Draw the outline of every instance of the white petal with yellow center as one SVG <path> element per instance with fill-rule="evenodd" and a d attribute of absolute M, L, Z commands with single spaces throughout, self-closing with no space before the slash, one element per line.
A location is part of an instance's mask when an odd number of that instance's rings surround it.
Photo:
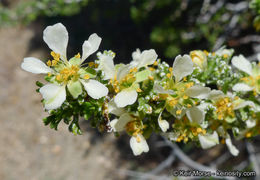
<path fill-rule="evenodd" d="M 92 54 L 97 51 L 100 45 L 102 39 L 95 33 L 91 35 L 90 35 L 87 41 L 84 42 L 82 48 L 82 61 L 84 61 L 86 59 Z"/>
<path fill-rule="evenodd" d="M 21 68 L 26 71 L 37 74 L 42 74 L 40 73 L 46 74 L 53 71 L 51 68 L 50 68 L 44 63 L 40 60 L 36 58 L 31 57 L 27 57 L 26 59 L 25 57 L 21 65 Z"/>
<path fill-rule="evenodd" d="M 217 144 L 219 144 L 219 140 L 218 135 L 216 131 L 214 131 L 213 134 L 209 134 L 203 135 L 200 134 L 198 135 L 201 146 L 203 149 L 207 149 L 212 147 L 216 145 Z"/>
<path fill-rule="evenodd" d="M 211 90 L 210 89 L 210 88 L 197 85 L 193 86 L 187 89 L 185 94 L 193 98 L 196 98 L 203 99 L 207 98 Z"/>
<path fill-rule="evenodd" d="M 66 91 L 65 86 L 61 86 L 54 84 L 47 84 L 40 88 L 40 93 L 42 94 L 44 101 L 45 99 L 44 105 L 45 103 L 45 108 L 48 110 L 55 109 L 61 106 L 65 100 L 66 98 Z"/>
<path fill-rule="evenodd" d="M 193 71 L 193 63 L 189 55 L 183 55 L 185 56 L 178 55 L 175 59 L 174 63 L 173 64 L 173 74 L 176 80 L 176 82 L 178 82 L 184 77 L 190 75 Z"/>
<path fill-rule="evenodd" d="M 59 23 L 49 26 L 44 30 L 43 34 L 43 38 L 45 42 L 48 46 L 51 49 L 56 53 L 60 54 L 62 60 L 66 60 L 67 59 L 66 56 L 68 41 L 69 38 L 68 33 L 66 28 L 63 24 Z"/>
<path fill-rule="evenodd" d="M 235 56 L 233 57 L 231 63 L 232 61 L 233 66 L 234 66 L 238 69 L 250 75 L 252 75 L 252 66 L 250 62 L 242 55 L 238 55 L 240 56 Z"/>
<path fill-rule="evenodd" d="M 251 91 L 254 89 L 248 85 L 244 83 L 238 83 L 234 85 L 232 89 L 234 91 L 243 91 L 244 92 Z"/>
<path fill-rule="evenodd" d="M 125 106 L 134 104 L 136 102 L 138 94 L 135 89 L 130 90 L 126 89 L 124 90 L 123 90 L 116 95 L 114 99 L 115 102 L 118 107 L 125 107 Z"/>
<path fill-rule="evenodd" d="M 85 89 L 86 90 L 88 95 L 94 99 L 98 99 L 107 95 L 108 93 L 108 88 L 104 85 L 98 81 L 90 79 L 91 80 L 81 80 L 81 82 L 83 85 Z"/>
<path fill-rule="evenodd" d="M 130 146 L 132 150 L 134 155 L 136 156 L 142 154 L 143 152 L 147 152 L 149 151 L 149 147 L 145 139 L 142 134 L 138 134 L 136 135 L 138 136 L 134 137 L 135 136 L 131 137 L 130 142 Z"/>

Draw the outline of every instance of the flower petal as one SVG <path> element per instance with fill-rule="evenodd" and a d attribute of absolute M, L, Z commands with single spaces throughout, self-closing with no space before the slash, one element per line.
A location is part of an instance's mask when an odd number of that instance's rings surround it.
<path fill-rule="evenodd" d="M 105 75 L 104 80 L 111 79 L 113 79 L 115 75 L 115 68 L 113 58 L 112 56 L 105 54 L 100 54 L 99 57 L 100 63 L 98 67 L 98 69 L 102 70 L 103 71 Z"/>
<path fill-rule="evenodd" d="M 247 120 L 245 121 L 246 123 L 247 128 L 253 128 L 256 124 L 256 120 L 252 119 Z"/>
<path fill-rule="evenodd" d="M 92 54 L 97 51 L 100 45 L 102 39 L 95 33 L 93 33 L 93 34 L 89 36 L 88 40 L 83 43 L 82 50 L 82 62 Z"/>
<path fill-rule="evenodd" d="M 98 81 L 90 79 L 91 80 L 84 81 L 86 80 L 81 80 L 81 82 L 83 85 L 89 96 L 90 96 L 94 99 L 98 99 L 107 95 L 108 93 L 108 88 L 104 85 Z"/>
<path fill-rule="evenodd" d="M 216 145 L 217 144 L 219 144 L 219 140 L 218 135 L 216 131 L 214 131 L 213 134 L 209 134 L 203 135 L 200 134 L 198 135 L 201 146 L 203 149 L 207 149 L 212 147 Z"/>
<path fill-rule="evenodd" d="M 240 103 L 240 100 L 238 105 L 237 106 L 235 102 L 234 105 L 235 103 L 234 111 L 235 110 L 246 107 L 247 106 L 249 106 L 255 109 L 256 107 L 254 102 L 250 101 L 245 101 L 243 99 Z"/>
<path fill-rule="evenodd" d="M 207 98 L 210 92 L 210 88 L 201 86 L 200 85 L 197 85 L 193 86 L 187 89 L 186 91 L 186 95 L 191 96 L 189 97 L 203 99 Z"/>
<path fill-rule="evenodd" d="M 174 91 L 172 90 L 164 90 L 164 89 L 159 83 L 155 83 L 153 88 L 154 92 L 158 93 L 159 94 L 174 94 Z"/>
<path fill-rule="evenodd" d="M 69 37 L 68 34 L 66 27 L 62 24 L 60 23 L 58 23 L 51 26 L 49 26 L 44 30 L 43 34 L 43 38 L 45 42 L 48 46 L 51 49 L 55 52 L 61 55 L 61 59 L 64 60 L 66 60 L 66 54 L 68 42 Z"/>
<path fill-rule="evenodd" d="M 108 112 L 117 116 L 120 116 L 125 113 L 125 112 L 124 108 L 118 108 L 114 101 L 115 100 L 112 100 L 108 102 Z"/>
<path fill-rule="evenodd" d="M 42 74 L 47 74 L 48 72 L 52 72 L 52 69 L 50 68 L 44 63 L 40 60 L 36 58 L 32 57 L 27 57 L 26 59 L 25 57 L 21 65 L 21 68 L 26 71 L 37 74 L 44 73 Z"/>
<path fill-rule="evenodd" d="M 76 82 L 71 81 L 71 82 L 67 84 L 67 87 L 70 93 L 73 97 L 75 100 L 82 92 L 82 86 L 80 82 L 78 81 L 74 81 Z"/>
<path fill-rule="evenodd" d="M 183 55 L 185 56 L 178 55 L 175 59 L 174 63 L 173 64 L 173 74 L 176 80 L 176 82 L 178 82 L 184 77 L 191 74 L 193 71 L 193 63 L 189 55 Z"/>
<path fill-rule="evenodd" d="M 239 151 L 232 143 L 230 136 L 228 138 L 227 137 L 225 141 L 227 146 L 229 150 L 232 155 L 237 156 L 239 153 Z"/>
<path fill-rule="evenodd" d="M 129 115 L 131 114 L 125 113 L 123 114 L 122 114 L 114 125 L 114 130 L 117 132 L 123 131 L 127 123 L 133 120 L 134 120 L 132 116 Z"/>
<path fill-rule="evenodd" d="M 137 66 L 137 68 L 141 68 L 142 67 L 153 64 L 156 60 L 158 56 L 155 51 L 154 49 L 149 49 L 151 50 L 144 50 L 141 54 L 141 56 L 139 62 Z"/>
<path fill-rule="evenodd" d="M 235 56 L 233 57 L 231 63 L 232 61 L 233 66 L 234 66 L 238 69 L 250 75 L 252 75 L 252 66 L 250 62 L 242 55 L 238 55 L 240 56 Z"/>
<path fill-rule="evenodd" d="M 130 142 L 130 146 L 132 150 L 134 155 L 136 156 L 139 155 L 144 152 L 148 152 L 149 151 L 149 147 L 145 139 L 142 134 L 139 134 L 135 137 L 131 137 Z"/>
<path fill-rule="evenodd" d="M 45 101 L 44 103 L 47 110 L 55 109 L 61 106 L 66 99 L 66 91 L 65 86 L 61 86 L 54 84 L 47 84 L 40 88 L 40 92 L 42 95 Z"/>
<path fill-rule="evenodd" d="M 193 107 L 188 109 L 186 113 L 189 120 L 193 123 L 200 124 L 204 121 L 205 117 L 205 115 L 204 111 L 203 111 L 197 107 L 195 106 Z"/>
<path fill-rule="evenodd" d="M 166 132 L 169 128 L 169 124 L 167 120 L 162 120 L 161 116 L 162 114 L 162 112 L 159 114 L 158 121 L 159 126 L 163 132 Z"/>
<path fill-rule="evenodd" d="M 166 132 L 169 128 L 169 124 L 167 120 L 158 119 L 158 122 L 159 126 L 163 132 Z"/>
<path fill-rule="evenodd" d="M 131 105 L 135 103 L 138 95 L 136 91 L 137 90 L 130 90 L 127 89 L 123 90 L 116 95 L 114 100 L 117 106 L 120 107 L 124 107 L 128 105 Z"/>
<path fill-rule="evenodd" d="M 246 91 L 244 92 L 248 91 L 252 91 L 254 89 L 248 85 L 244 83 L 238 83 L 234 85 L 232 89 L 234 91 Z"/>
<path fill-rule="evenodd" d="M 225 95 L 222 91 L 218 90 L 212 90 L 209 94 L 208 99 L 215 101 L 216 100 L 225 96 Z"/>

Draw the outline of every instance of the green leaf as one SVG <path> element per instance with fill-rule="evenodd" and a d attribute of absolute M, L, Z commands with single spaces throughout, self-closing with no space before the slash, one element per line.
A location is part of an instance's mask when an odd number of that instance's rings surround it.
<path fill-rule="evenodd" d="M 67 86 L 70 93 L 73 97 L 74 98 L 76 99 L 82 92 L 82 87 L 80 82 L 78 81 L 72 82 L 74 81 L 70 82 Z"/>
<path fill-rule="evenodd" d="M 148 70 L 145 70 L 138 72 L 135 74 L 136 80 L 136 82 L 141 82 L 148 79 L 148 78 L 151 74 L 150 70 L 146 69 Z"/>

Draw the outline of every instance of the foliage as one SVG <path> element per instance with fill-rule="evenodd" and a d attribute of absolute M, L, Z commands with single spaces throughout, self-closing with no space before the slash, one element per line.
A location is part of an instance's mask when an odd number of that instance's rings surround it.
<path fill-rule="evenodd" d="M 260 0 L 252 0 L 250 4 L 250 8 L 254 10 L 256 12 L 256 16 L 254 20 L 254 25 L 257 31 L 260 31 Z"/>
<path fill-rule="evenodd" d="M 40 16 L 46 16 L 48 17 L 61 15 L 59 16 L 70 16 L 75 14 L 79 12 L 81 8 L 87 4 L 89 0 L 36 0 L 38 1 L 31 0 L 27 0 L 29 1 L 20 2 L 16 5 L 13 7 L 6 7 L 0 4 L 0 25 L 4 26 L 5 25 L 10 25 L 24 23 L 22 24 L 27 24 L 35 20 Z"/>

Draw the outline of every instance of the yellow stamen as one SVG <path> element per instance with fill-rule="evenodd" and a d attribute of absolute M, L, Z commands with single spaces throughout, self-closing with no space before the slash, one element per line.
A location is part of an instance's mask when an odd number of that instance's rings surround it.
<path fill-rule="evenodd" d="M 207 50 L 203 50 L 203 51 L 206 55 L 207 57 L 209 53 Z"/>
<path fill-rule="evenodd" d="M 150 71 L 154 71 L 155 69 L 151 67 L 150 68 L 149 67 Z"/>
<path fill-rule="evenodd" d="M 49 71 L 47 75 L 48 75 L 49 78 L 52 74 L 50 72 Z"/>
<path fill-rule="evenodd" d="M 149 80 L 153 81 L 154 79 L 154 77 L 152 76 L 147 77 L 149 78 Z"/>
<path fill-rule="evenodd" d="M 56 76 L 56 80 L 61 81 L 61 75 L 59 74 L 57 75 Z"/>
<path fill-rule="evenodd" d="M 137 92 L 141 92 L 143 91 L 139 88 L 137 88 L 136 90 Z"/>
<path fill-rule="evenodd" d="M 52 66 L 53 66 L 57 65 L 58 61 L 57 60 L 53 60 L 52 62 Z"/>
<path fill-rule="evenodd" d="M 224 54 L 223 56 L 224 58 L 228 58 L 230 56 L 228 54 Z"/>
<path fill-rule="evenodd" d="M 188 97 L 189 96 L 185 95 L 183 97 L 184 100 L 188 99 Z"/>
<path fill-rule="evenodd" d="M 94 62 L 90 62 L 88 63 L 89 67 L 93 67 L 95 64 Z"/>
<path fill-rule="evenodd" d="M 84 79 L 86 79 L 86 80 L 90 78 L 90 77 L 87 73 L 85 76 L 84 74 Z"/>
<path fill-rule="evenodd" d="M 172 66 L 171 68 L 170 66 L 169 71 L 172 72 L 173 70 Z"/>
<path fill-rule="evenodd" d="M 60 54 L 56 53 L 53 51 L 52 50 L 51 55 L 54 59 L 55 60 L 59 61 L 60 57 Z"/>
<path fill-rule="evenodd" d="M 47 63 L 48 66 L 51 66 L 52 64 L 51 60 L 48 60 Z"/>
<path fill-rule="evenodd" d="M 245 136 L 247 137 L 245 138 L 249 138 L 253 135 L 252 134 L 251 132 L 247 132 Z"/>
<path fill-rule="evenodd" d="M 168 73 L 165 75 L 169 78 L 171 78 L 171 75 L 172 74 Z"/>
<path fill-rule="evenodd" d="M 156 61 L 152 64 L 155 66 L 159 65 L 158 64 L 158 62 Z"/>
<path fill-rule="evenodd" d="M 202 129 L 201 128 L 197 128 L 197 133 L 202 133 Z"/>
<path fill-rule="evenodd" d="M 182 110 L 177 110 L 176 113 L 178 115 L 180 115 L 182 112 Z"/>
<path fill-rule="evenodd" d="M 138 70 L 136 67 L 131 69 L 130 69 L 129 73 L 130 71 L 130 73 L 135 72 L 139 71 Z"/>
<path fill-rule="evenodd" d="M 79 52 L 76 56 L 75 54 L 75 58 L 80 58 L 81 56 Z"/>

